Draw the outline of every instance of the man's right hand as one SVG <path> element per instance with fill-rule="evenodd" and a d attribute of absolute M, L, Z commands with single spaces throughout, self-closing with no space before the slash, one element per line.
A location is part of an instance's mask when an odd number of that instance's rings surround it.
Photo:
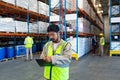
<path fill-rule="evenodd" d="M 47 62 L 52 62 L 52 61 L 51 57 L 43 57 L 43 61 L 44 60 Z"/>

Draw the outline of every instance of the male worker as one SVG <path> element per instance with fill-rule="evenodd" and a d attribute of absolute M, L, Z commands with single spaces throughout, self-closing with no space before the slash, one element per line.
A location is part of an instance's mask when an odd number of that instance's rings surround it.
<path fill-rule="evenodd" d="M 44 61 L 52 63 L 49 65 L 51 66 L 45 66 L 44 69 L 44 78 L 47 80 L 68 80 L 69 78 L 69 65 L 71 58 L 72 51 L 71 48 L 71 44 L 61 39 L 60 36 L 59 27 L 57 25 L 51 24 L 47 29 L 48 35 L 51 40 L 52 41 L 47 42 L 44 47 L 43 50 L 42 54 L 41 54 L 40 58 L 46 60 Z"/>
<path fill-rule="evenodd" d="M 99 52 L 101 56 L 103 56 L 104 50 L 105 41 L 103 33 L 101 33 L 99 34 L 100 38 L 100 41 L 99 46 L 100 44 L 99 48 Z"/>
<path fill-rule="evenodd" d="M 28 36 L 30 35 L 28 34 L 24 41 L 25 46 L 26 50 L 26 57 L 25 61 L 27 61 L 29 56 L 29 52 L 30 50 L 30 55 L 31 59 L 30 60 L 34 59 L 33 58 L 32 49 L 33 41 L 32 37 Z"/>

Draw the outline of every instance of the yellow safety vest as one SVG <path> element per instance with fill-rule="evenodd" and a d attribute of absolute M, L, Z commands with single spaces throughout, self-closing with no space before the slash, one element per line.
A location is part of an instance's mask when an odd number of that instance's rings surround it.
<path fill-rule="evenodd" d="M 52 80 L 68 80 L 69 78 L 69 67 L 58 67 L 54 65 L 51 64 L 51 66 L 45 66 L 44 69 L 44 77 L 47 79 Z M 46 44 L 47 46 L 47 56 L 59 55 L 63 55 L 61 54 L 64 48 L 67 44 L 68 43 L 62 40 L 62 44 L 58 45 L 58 46 L 55 52 L 54 51 L 54 55 L 53 53 L 52 42 L 50 42 Z M 51 78 L 52 79 L 50 79 L 50 78 Z"/>
<path fill-rule="evenodd" d="M 101 37 L 100 40 L 100 45 L 103 46 L 105 45 L 105 42 L 104 37 Z"/>
<path fill-rule="evenodd" d="M 25 47 L 28 48 L 32 48 L 33 40 L 32 38 L 28 36 L 28 37 L 25 38 Z"/>

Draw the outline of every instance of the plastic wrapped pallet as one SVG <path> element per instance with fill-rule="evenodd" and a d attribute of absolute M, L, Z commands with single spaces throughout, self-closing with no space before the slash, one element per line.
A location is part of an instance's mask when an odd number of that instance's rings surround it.
<path fill-rule="evenodd" d="M 28 32 L 28 27 L 27 22 L 16 21 L 16 32 Z"/>
<path fill-rule="evenodd" d="M 91 10 L 91 15 L 90 15 L 93 20 L 97 19 L 96 16 L 95 12 L 94 11 L 92 7 Z"/>
<path fill-rule="evenodd" d="M 15 32 L 15 22 L 3 22 L 5 23 L 0 23 L 0 31 L 3 32 Z"/>
<path fill-rule="evenodd" d="M 119 32 L 119 24 L 115 24 L 113 25 L 112 26 L 112 32 Z"/>
<path fill-rule="evenodd" d="M 83 18 L 79 18 L 78 21 L 78 31 L 80 32 L 89 33 L 89 28 L 90 30 L 89 25 L 90 27 L 90 22 L 87 20 Z"/>
<path fill-rule="evenodd" d="M 119 6 L 112 6 L 112 15 L 116 15 L 119 14 L 119 9 L 120 11 Z"/>
<path fill-rule="evenodd" d="M 16 6 L 22 7 L 23 8 L 28 9 L 29 5 L 29 0 L 16 0 Z M 36 5 L 37 5 L 37 4 L 36 3 Z"/>
<path fill-rule="evenodd" d="M 39 33 L 47 33 L 47 28 L 49 24 L 44 22 L 39 21 L 38 23 L 39 27 Z"/>
<path fill-rule="evenodd" d="M 91 30 L 92 34 L 99 34 L 100 32 L 100 31 L 96 26 L 92 25 L 91 27 L 92 29 Z"/>
<path fill-rule="evenodd" d="M 114 40 L 111 44 L 112 48 L 112 50 L 120 50 L 120 42 L 115 41 L 117 42 L 115 42 Z"/>
<path fill-rule="evenodd" d="M 78 8 L 79 8 L 83 10 L 89 14 L 90 14 L 90 6 L 87 0 L 78 0 Z M 70 0 L 72 1 L 71 4 L 72 2 L 71 8 L 72 10 L 76 10 L 76 0 Z"/>
<path fill-rule="evenodd" d="M 94 29 L 93 29 L 95 34 L 99 34 L 100 32 L 100 30 L 95 26 L 94 25 Z"/>
<path fill-rule="evenodd" d="M 51 13 L 50 15 L 53 16 L 55 16 L 58 15 L 52 12 Z"/>
<path fill-rule="evenodd" d="M 60 7 L 59 4 L 60 4 L 59 0 L 51 0 L 51 8 L 59 8 Z M 72 5 L 71 0 L 66 0 L 66 9 L 71 10 L 72 9 L 71 5 L 71 3 Z M 64 0 L 63 3 L 63 7 L 65 7 L 64 4 Z"/>
<path fill-rule="evenodd" d="M 87 53 L 91 50 L 91 38 L 80 38 L 79 36 L 78 41 L 78 56 L 81 57 Z M 76 52 L 76 38 L 74 38 L 67 41 L 70 42 L 72 45 L 72 50 Z M 81 43 L 82 43 L 82 44 L 81 45 Z"/>
<path fill-rule="evenodd" d="M 38 11 L 37 0 L 29 0 L 29 10 L 34 11 L 32 12 L 37 12 Z"/>
<path fill-rule="evenodd" d="M 30 23 L 30 33 L 39 33 L 39 27 L 37 23 L 36 22 L 34 23 Z"/>
<path fill-rule="evenodd" d="M 90 31 L 90 22 L 87 20 L 83 18 L 78 18 L 78 31 L 80 32 L 89 33 Z M 76 29 L 76 21 L 74 20 L 70 20 L 72 21 L 66 21 L 70 23 L 73 29 L 74 32 Z"/>
<path fill-rule="evenodd" d="M 14 22 L 13 18 L 0 18 L 0 23 L 10 22 Z"/>
<path fill-rule="evenodd" d="M 15 32 L 15 23 L 13 19 L 11 18 L 0 18 L 0 31 L 7 32 Z"/>
<path fill-rule="evenodd" d="M 71 10 L 72 10 L 71 4 L 72 6 L 71 0 L 66 0 L 66 4 L 66 9 Z M 65 0 L 63 0 L 63 2 L 64 4 L 65 3 Z M 65 6 L 65 5 L 63 4 L 64 8 Z"/>
<path fill-rule="evenodd" d="M 0 0 L 2 1 L 15 5 L 15 0 Z"/>
<path fill-rule="evenodd" d="M 48 17 L 49 13 L 49 6 L 44 3 L 40 1 L 38 1 L 38 11 L 40 14 L 47 15 Z"/>

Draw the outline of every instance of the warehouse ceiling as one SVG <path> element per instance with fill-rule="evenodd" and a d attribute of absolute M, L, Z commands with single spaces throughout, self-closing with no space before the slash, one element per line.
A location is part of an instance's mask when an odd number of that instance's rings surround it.
<path fill-rule="evenodd" d="M 100 0 L 101 6 L 102 4 L 103 16 L 108 15 L 109 7 L 109 0 Z"/>
<path fill-rule="evenodd" d="M 97 0 L 95 1 L 100 1 L 101 5 L 102 5 L 103 15 L 103 16 L 108 15 L 109 11 L 109 1 L 111 0 Z M 119 5 L 118 2 L 118 0 L 112 0 L 112 5 Z"/>

